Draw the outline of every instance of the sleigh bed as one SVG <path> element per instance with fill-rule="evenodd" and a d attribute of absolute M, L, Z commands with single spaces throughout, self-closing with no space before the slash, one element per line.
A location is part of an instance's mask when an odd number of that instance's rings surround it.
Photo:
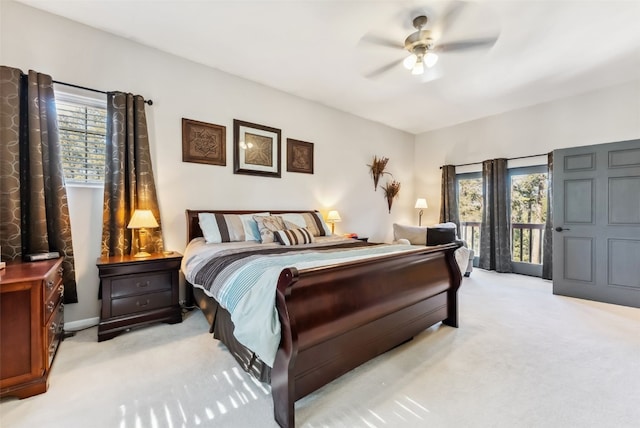
<path fill-rule="evenodd" d="M 439 322 L 454 327 L 458 326 L 457 291 L 461 281 L 461 274 L 454 257 L 457 244 L 451 244 L 434 247 L 412 247 L 384 254 L 382 248 L 390 245 L 373 246 L 353 240 L 343 244 L 343 251 L 371 253 L 365 258 L 308 268 L 283 267 L 277 276 L 275 294 L 275 317 L 281 325 L 274 360 L 269 364 L 236 338 L 231 313 L 220 304 L 202 284 L 187 282 L 187 305 L 197 304 L 206 316 L 215 338 L 223 342 L 244 370 L 250 373 L 260 380 L 271 384 L 275 419 L 281 427 L 294 427 L 294 405 L 296 401 L 367 361 L 409 340 L 427 328 Z M 255 213 L 251 211 L 186 210 L 188 242 L 203 241 L 199 218 L 199 213 L 240 215 Z M 285 211 L 268 211 L 274 216 Z M 290 210 L 286 213 L 304 213 Z M 185 272 L 187 279 L 192 276 Z"/>

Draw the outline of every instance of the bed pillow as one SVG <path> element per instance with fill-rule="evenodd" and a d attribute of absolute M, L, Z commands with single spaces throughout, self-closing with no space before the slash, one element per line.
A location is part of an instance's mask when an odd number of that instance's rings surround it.
<path fill-rule="evenodd" d="M 306 228 L 314 236 L 331 236 L 331 230 L 327 225 L 319 212 L 313 211 L 300 213 L 291 213 L 279 214 L 285 222 L 287 229 Z"/>
<path fill-rule="evenodd" d="M 274 237 L 274 232 L 280 230 L 285 230 L 286 228 L 284 221 L 281 216 L 270 216 L 254 215 L 254 219 L 256 222 L 261 239 L 262 243 L 273 243 L 275 238 Z"/>
<path fill-rule="evenodd" d="M 296 229 L 279 230 L 274 232 L 275 239 L 282 244 L 286 246 L 295 245 L 300 245 L 312 243 L 314 242 L 313 236 L 309 230 L 305 228 L 300 228 Z"/>
<path fill-rule="evenodd" d="M 394 222 L 393 226 L 394 240 L 395 242 L 401 239 L 405 239 L 409 241 L 412 245 L 426 245 L 427 235 L 427 227 L 401 225 Z"/>
<path fill-rule="evenodd" d="M 198 213 L 199 224 L 206 242 L 211 243 L 251 241 L 261 241 L 260 234 L 256 221 L 253 218 L 254 215 L 270 215 L 269 211 L 264 213 L 246 214 L 241 215 L 231 214 L 209 213 Z"/>

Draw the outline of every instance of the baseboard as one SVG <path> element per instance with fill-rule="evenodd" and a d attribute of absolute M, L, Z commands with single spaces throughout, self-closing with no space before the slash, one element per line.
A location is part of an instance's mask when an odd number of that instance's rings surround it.
<path fill-rule="evenodd" d="M 73 321 L 64 323 L 64 330 L 68 332 L 81 330 L 98 325 L 100 318 L 95 316 L 94 318 L 90 318 L 81 320 Z"/>

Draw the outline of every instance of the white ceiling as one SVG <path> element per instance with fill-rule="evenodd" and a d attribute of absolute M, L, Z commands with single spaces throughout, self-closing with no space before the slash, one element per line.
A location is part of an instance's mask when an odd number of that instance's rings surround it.
<path fill-rule="evenodd" d="M 374 70 L 408 55 L 401 47 L 406 36 L 413 32 L 412 18 L 424 13 L 431 19 L 427 28 L 438 28 L 453 5 L 452 1 L 313 0 L 299 1 L 143 0 L 18 0 L 24 3 L 138 42 L 286 92 L 415 134 L 479 118 L 640 78 L 640 0 L 559 1 L 543 0 L 484 0 L 465 2 L 459 14 L 444 29 L 437 43 L 442 43 L 497 36 L 497 42 L 489 49 L 441 53 L 436 67 L 423 77 L 413 76 L 399 64 L 375 78 L 366 77 Z M 398 48 L 377 46 L 368 41 L 376 38 L 397 41 Z"/>

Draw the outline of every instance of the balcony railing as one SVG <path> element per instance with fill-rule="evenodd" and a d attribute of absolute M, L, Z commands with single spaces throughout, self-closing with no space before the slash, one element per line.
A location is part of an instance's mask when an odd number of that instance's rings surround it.
<path fill-rule="evenodd" d="M 528 223 L 511 223 L 511 244 L 512 260 L 518 262 L 523 262 L 535 264 L 541 264 L 543 256 L 542 245 L 544 237 L 544 224 Z M 468 247 L 474 250 L 476 256 L 480 255 L 480 232 L 481 222 L 460 222 L 460 238 L 466 241 Z"/>
<path fill-rule="evenodd" d="M 460 225 L 461 230 L 460 233 L 460 238 L 464 240 L 467 244 L 467 247 L 473 249 L 476 257 L 478 257 L 480 253 L 480 230 L 481 222 L 461 222 Z"/>
<path fill-rule="evenodd" d="M 512 223 L 512 241 L 511 250 L 513 261 L 530 263 L 535 264 L 542 264 L 543 250 L 542 252 L 545 225 L 533 223 Z"/>

